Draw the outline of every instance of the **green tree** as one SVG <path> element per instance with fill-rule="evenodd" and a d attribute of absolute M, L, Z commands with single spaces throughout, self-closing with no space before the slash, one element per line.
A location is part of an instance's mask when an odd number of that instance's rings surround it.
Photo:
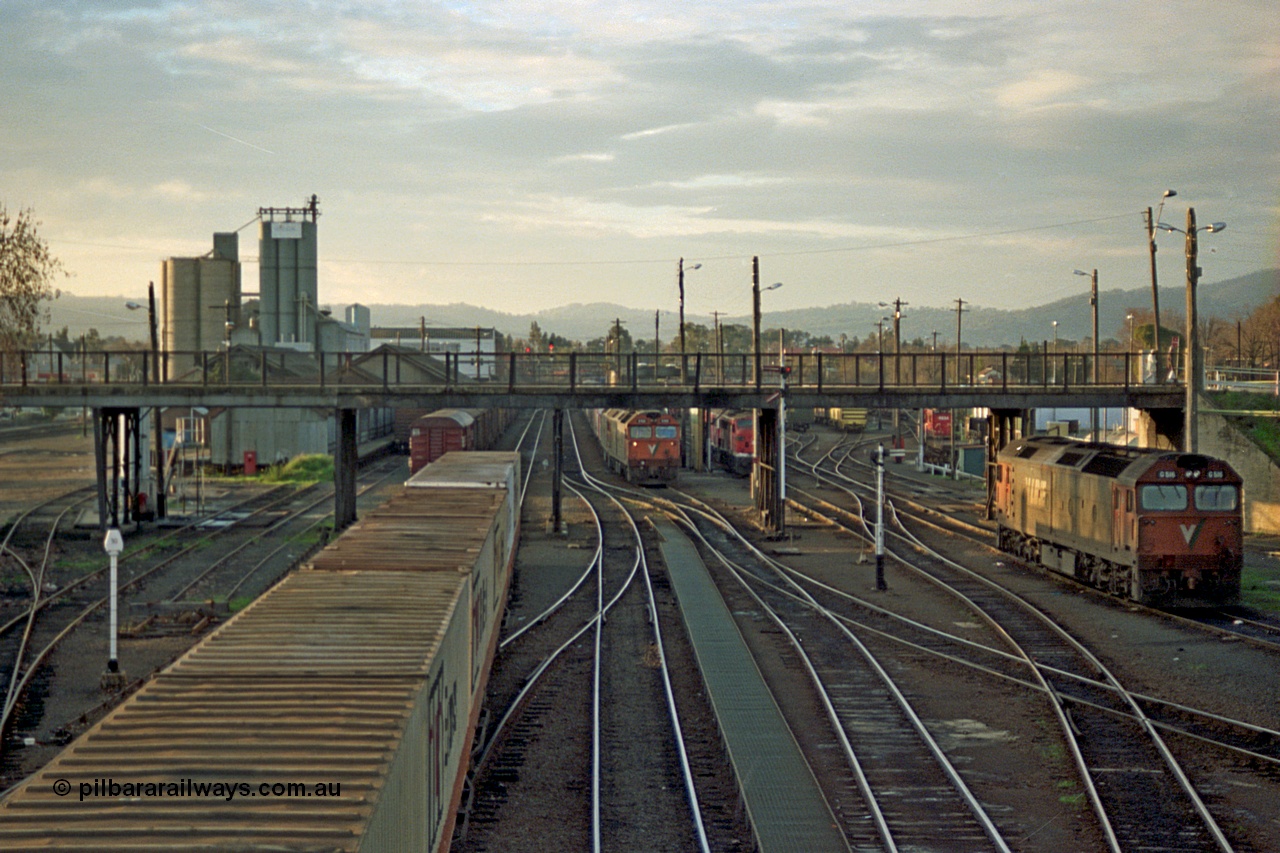
<path fill-rule="evenodd" d="M 31 346 L 40 334 L 41 302 L 58 297 L 59 293 L 53 287 L 53 282 L 60 274 L 65 275 L 61 262 L 52 255 L 47 244 L 38 234 L 39 225 L 30 209 L 21 209 L 14 215 L 0 202 L 0 349 L 10 351 Z"/>

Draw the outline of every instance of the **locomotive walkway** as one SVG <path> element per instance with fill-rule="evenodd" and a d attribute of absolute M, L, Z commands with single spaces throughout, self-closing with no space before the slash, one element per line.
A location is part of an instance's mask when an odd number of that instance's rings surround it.
<path fill-rule="evenodd" d="M 653 522 L 662 539 L 661 548 L 690 638 L 736 774 L 760 851 L 837 851 L 849 849 L 809 767 L 760 674 L 730 612 L 692 544 L 674 524 L 664 518 L 653 515 Z"/>

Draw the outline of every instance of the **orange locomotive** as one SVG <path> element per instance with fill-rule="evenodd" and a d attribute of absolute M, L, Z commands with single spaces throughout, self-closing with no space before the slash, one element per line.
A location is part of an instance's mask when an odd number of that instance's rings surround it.
<path fill-rule="evenodd" d="M 592 422 L 601 444 L 606 463 L 612 471 L 624 475 L 631 483 L 646 484 L 671 484 L 675 482 L 680 464 L 681 448 L 680 422 L 678 417 L 661 411 L 646 411 L 611 409 L 592 412 Z"/>
<path fill-rule="evenodd" d="M 754 459 L 754 437 L 753 414 L 750 410 L 723 409 L 711 411 L 710 437 L 712 464 L 723 468 L 738 476 L 748 476 L 752 471 Z"/>
<path fill-rule="evenodd" d="M 1059 437 L 1038 437 L 1014 441 L 998 454 L 994 501 L 1000 549 L 1116 595 L 1159 606 L 1195 606 L 1233 604 L 1239 602 L 1243 547 L 1242 478 L 1224 461 L 1203 455 L 1079 442 Z"/>

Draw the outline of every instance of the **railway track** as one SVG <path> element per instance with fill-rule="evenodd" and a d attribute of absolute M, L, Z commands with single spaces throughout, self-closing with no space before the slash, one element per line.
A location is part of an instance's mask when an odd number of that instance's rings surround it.
<path fill-rule="evenodd" d="M 679 725 L 640 527 L 604 484 L 585 471 L 571 422 L 570 491 L 590 518 L 594 547 L 583 549 L 585 560 L 562 580 L 562 595 L 524 618 L 516 601 L 490 682 L 490 707 L 501 709 L 479 739 L 470 803 L 455 839 L 455 849 L 478 850 L 506 847 L 518 823 L 524 831 L 561 839 L 567 848 L 709 850 L 688 762 L 683 756 Z M 530 827 L 527 813 L 546 815 L 559 826 Z"/>
<path fill-rule="evenodd" d="M 896 558 L 964 598 L 982 618 L 997 626 L 1022 650 L 1019 654 L 1032 667 L 1027 681 L 1049 697 L 1065 723 L 1062 734 L 1075 744 L 1082 781 L 1096 793 L 1095 807 L 1112 849 L 1142 849 L 1167 845 L 1190 850 L 1229 850 L 1234 848 L 1209 807 L 1160 732 L 1172 732 L 1215 743 L 1253 761 L 1274 762 L 1278 735 L 1270 731 L 1129 692 L 1081 643 L 1054 624 L 1029 603 L 943 556 L 904 528 L 898 535 L 909 546 L 898 551 Z M 862 509 L 852 512 L 838 508 L 847 524 L 859 526 L 863 535 L 868 535 Z M 836 465 L 826 472 L 813 463 L 813 473 L 834 486 L 843 476 Z M 953 637 L 951 654 L 972 659 L 973 645 Z M 932 518 L 927 522 L 936 530 L 956 528 Z M 973 666 L 991 667 L 991 662 L 970 661 Z M 983 655 L 998 655 L 1000 650 L 985 648 Z M 861 500 L 850 488 L 851 499 Z"/>
<path fill-rule="evenodd" d="M 789 640 L 792 652 L 802 664 L 830 723 L 829 741 L 842 752 L 845 765 L 840 773 L 821 773 L 822 785 L 852 849 L 927 849 L 945 837 L 965 850 L 1010 850 L 1002 834 L 929 731 L 909 699 L 878 659 L 833 613 L 793 579 L 783 566 L 746 541 L 724 517 L 686 495 L 681 496 L 688 505 L 675 512 L 714 560 L 719 562 Z"/>
<path fill-rule="evenodd" d="M 229 592 L 242 589 L 246 580 L 291 543 L 296 544 L 295 558 L 308 547 L 297 544 L 293 522 L 331 498 L 332 489 L 313 486 L 297 490 L 286 487 L 264 489 L 222 512 L 140 540 L 119 560 L 122 570 L 118 589 L 123 612 L 132 601 L 144 604 L 168 598 L 170 602 L 193 587 L 193 579 L 210 584 L 215 578 L 210 569 L 235 573 L 237 582 L 213 588 L 223 592 L 222 601 L 229 601 Z M 0 730 L 8 731 L 20 717 L 23 729 L 53 731 L 53 746 L 72 737 L 65 725 L 79 716 L 80 726 L 135 688 L 144 679 L 136 679 L 123 690 L 92 708 L 80 704 L 79 712 L 57 702 L 58 724 L 43 723 L 45 698 L 51 691 L 47 665 L 57 651 L 90 626 L 109 599 L 97 584 L 106 570 L 101 559 L 93 561 L 99 568 L 86 572 L 77 563 L 55 572 L 47 558 L 34 575 L 31 595 L 24 612 L 0 625 L 0 651 L 5 652 L 0 674 L 7 688 L 0 718 Z M 0 740 L 7 778 L 13 782 L 28 770 L 17 744 L 33 745 L 41 736 L 26 734 Z M 177 626 L 191 641 L 211 619 L 207 612 L 198 622 Z M 263 557 L 263 538 L 274 531 L 287 537 Z M 388 477 L 395 472 L 385 465 L 362 476 Z M 250 552 L 259 554 L 250 570 L 244 573 L 242 562 Z M 253 591 L 257 593 L 275 578 L 261 577 Z M 32 685 L 40 686 L 36 696 L 28 703 L 26 693 Z M 276 564 L 276 576 L 293 561 L 287 558 Z M 49 527 L 50 542 L 58 532 L 56 520 Z M 265 527 L 250 529 L 264 516 L 269 520 Z M 134 635 L 146 636 L 148 619 Z M 82 697 L 85 691 L 72 687 L 69 693 Z M 206 606 L 194 602 L 192 610 Z M 303 523 L 314 527 L 314 518 Z"/>

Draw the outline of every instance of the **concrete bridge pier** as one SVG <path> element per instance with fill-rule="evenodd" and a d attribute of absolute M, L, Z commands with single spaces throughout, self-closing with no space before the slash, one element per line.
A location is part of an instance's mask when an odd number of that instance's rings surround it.
<path fill-rule="evenodd" d="M 755 457 L 751 481 L 754 504 L 762 527 L 779 535 L 785 534 L 785 506 L 781 496 L 781 479 L 779 475 L 779 454 L 782 450 L 779 440 L 779 421 L 777 409 L 755 409 Z"/>
<path fill-rule="evenodd" d="M 991 520 L 993 513 L 997 469 L 996 458 L 998 453 L 1013 440 L 1028 433 L 1027 425 L 1034 423 L 1031 409 L 989 409 L 987 434 L 986 497 L 986 518 Z"/>
<path fill-rule="evenodd" d="M 1175 450 L 1184 449 L 1185 417 L 1184 408 L 1160 408 L 1158 409 L 1142 409 L 1139 416 L 1136 430 L 1137 434 L 1138 446 Z"/>
<path fill-rule="evenodd" d="M 356 477 L 358 465 L 357 426 L 357 410 L 352 408 L 340 408 L 335 411 L 336 425 L 336 441 L 334 465 L 335 501 L 334 529 L 335 533 L 348 527 L 356 521 Z"/>
<path fill-rule="evenodd" d="M 126 408 L 92 408 L 99 529 L 104 532 L 110 528 L 118 528 L 122 523 L 137 522 L 152 515 L 139 498 L 144 493 L 143 450 L 140 409 L 136 407 Z"/>
<path fill-rule="evenodd" d="M 563 443 L 563 433 L 564 409 L 556 408 L 553 412 L 553 462 L 552 503 L 550 523 L 553 534 L 561 534 L 563 525 L 562 514 Z"/>

